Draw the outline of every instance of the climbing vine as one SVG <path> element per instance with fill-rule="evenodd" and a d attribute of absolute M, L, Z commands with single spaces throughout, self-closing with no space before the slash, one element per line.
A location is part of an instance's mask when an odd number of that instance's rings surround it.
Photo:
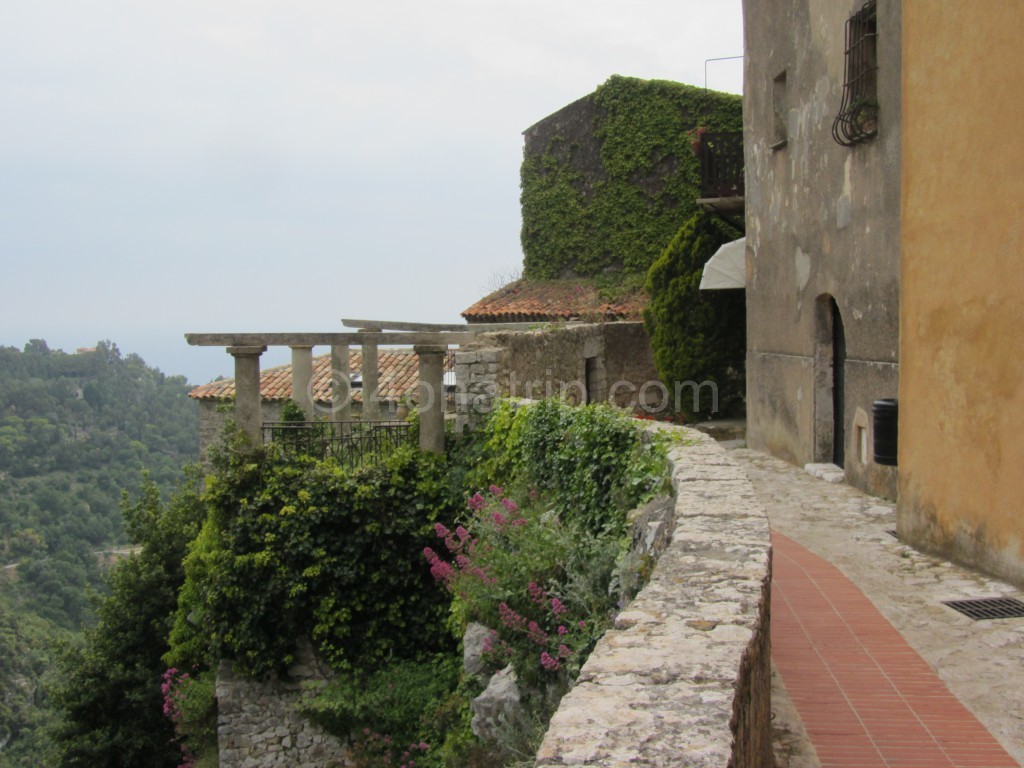
<path fill-rule="evenodd" d="M 375 665 L 389 658 L 413 658 L 450 648 L 451 640 L 443 626 L 447 607 L 419 560 L 422 547 L 432 542 L 434 521 L 453 514 L 459 503 L 447 482 L 445 459 L 406 448 L 399 449 L 383 463 L 350 472 L 334 462 L 299 456 L 284 462 L 271 448 L 226 451 L 218 458 L 205 495 L 209 515 L 185 562 L 186 583 L 181 592 L 167 663 L 187 668 L 231 657 L 241 671 L 257 676 L 279 671 L 292 664 L 296 637 L 310 637 L 318 653 L 336 669 Z"/>
<path fill-rule="evenodd" d="M 691 147 L 694 131 L 700 126 L 712 131 L 742 130 L 742 98 L 673 82 L 613 76 L 592 94 L 558 113 L 560 119 L 547 127 L 546 120 L 532 130 L 521 171 L 522 239 L 525 278 L 594 277 L 612 271 L 629 274 L 644 274 L 681 225 L 694 212 L 699 186 L 699 165 Z"/>

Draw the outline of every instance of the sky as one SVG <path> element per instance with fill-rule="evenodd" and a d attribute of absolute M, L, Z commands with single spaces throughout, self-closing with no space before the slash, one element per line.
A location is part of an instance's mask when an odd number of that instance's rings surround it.
<path fill-rule="evenodd" d="M 673 80 L 740 94 L 743 62 L 704 60 L 742 54 L 742 0 L 460 0 L 355 2 L 340 0 L 187 0 L 165 3 L 128 0 L 0 0 L 0 345 L 21 347 L 32 337 L 69 352 L 107 338 L 169 374 L 185 374 L 193 384 L 232 374 L 232 360 L 223 349 L 189 347 L 185 332 L 339 331 L 342 317 L 446 323 L 462 322 L 458 314 L 521 267 L 519 176 L 524 129 L 598 87 L 613 74 Z M 288 350 L 272 349 L 262 357 L 264 366 L 288 361 Z"/>

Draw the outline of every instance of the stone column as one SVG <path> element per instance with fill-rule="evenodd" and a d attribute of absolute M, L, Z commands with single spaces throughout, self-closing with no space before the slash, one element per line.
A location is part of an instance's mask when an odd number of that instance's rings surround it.
<path fill-rule="evenodd" d="M 229 346 L 226 351 L 234 357 L 235 377 L 235 395 L 234 418 L 239 428 L 248 435 L 257 444 L 262 443 L 262 420 L 260 386 L 260 355 L 268 349 L 264 346 Z"/>
<path fill-rule="evenodd" d="M 331 347 L 331 371 L 332 421 L 351 421 L 350 349 L 348 345 L 338 344 Z"/>
<path fill-rule="evenodd" d="M 367 341 L 362 343 L 362 411 L 364 420 L 375 420 L 379 418 L 379 403 L 377 397 L 379 388 L 378 353 L 378 346 L 376 341 Z"/>
<path fill-rule="evenodd" d="M 313 363 L 312 346 L 302 345 L 293 345 L 291 349 L 291 368 L 292 398 L 302 409 L 306 416 L 307 420 L 312 421 L 315 415 L 311 387 L 313 372 Z"/>
<path fill-rule="evenodd" d="M 444 419 L 445 397 L 443 378 L 443 365 L 447 346 L 428 346 L 416 345 L 414 350 L 418 357 L 419 377 L 419 394 L 420 450 L 443 454 L 445 445 L 444 436 Z"/>

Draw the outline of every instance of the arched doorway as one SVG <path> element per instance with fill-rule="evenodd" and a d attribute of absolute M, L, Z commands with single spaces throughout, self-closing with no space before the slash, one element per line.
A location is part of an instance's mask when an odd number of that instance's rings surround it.
<path fill-rule="evenodd" d="M 831 462 L 842 468 L 845 463 L 845 386 L 846 344 L 844 324 L 838 304 L 833 296 L 825 294 L 818 297 L 816 304 L 815 393 L 814 409 L 815 433 L 814 459 L 818 462 Z"/>
<path fill-rule="evenodd" d="M 830 304 L 832 339 L 832 387 L 833 409 L 833 463 L 840 467 L 844 467 L 845 457 L 845 378 L 846 348 L 845 333 L 842 319 L 836 300 L 830 297 Z"/>

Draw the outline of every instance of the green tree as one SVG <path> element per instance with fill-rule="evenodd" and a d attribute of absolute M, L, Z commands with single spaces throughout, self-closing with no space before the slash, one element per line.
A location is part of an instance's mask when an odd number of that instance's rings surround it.
<path fill-rule="evenodd" d="M 134 504 L 124 497 L 123 508 L 128 535 L 142 550 L 114 564 L 109 575 L 110 594 L 98 604 L 98 624 L 86 633 L 83 648 L 67 647 L 61 659 L 61 683 L 52 696 L 63 718 L 55 732 L 60 767 L 83 766 L 169 768 L 179 765 L 181 755 L 175 743 L 172 722 L 164 716 L 160 685 L 165 666 L 162 660 L 177 603 L 177 593 L 184 580 L 182 563 L 188 543 L 197 535 L 205 512 L 199 491 L 200 481 L 197 471 L 190 471 L 187 480 L 167 503 L 162 503 L 156 483 L 146 479 L 141 497 Z"/>
<path fill-rule="evenodd" d="M 746 336 L 745 295 L 741 290 L 700 291 L 699 287 L 704 265 L 721 245 L 738 237 L 742 234 L 704 212 L 697 212 L 682 227 L 669 245 L 652 265 L 647 275 L 646 290 L 650 300 L 644 312 L 645 325 L 651 338 L 655 364 L 676 410 L 691 417 L 699 413 L 709 415 L 732 411 L 741 409 L 744 390 Z M 696 387 L 705 381 L 714 382 L 716 394 L 711 386 Z"/>
<path fill-rule="evenodd" d="M 94 352 L 67 354 L 36 339 L 21 349 L 0 346 L 0 563 L 4 603 L 0 608 L 4 639 L 0 654 L 9 658 L 8 672 L 0 677 L 0 743 L 4 743 L 1 762 L 7 768 L 53 764 L 45 757 L 49 725 L 56 716 L 44 691 L 46 675 L 53 673 L 50 644 L 61 637 L 74 645 L 83 628 L 96 622 L 88 592 L 107 592 L 102 577 L 104 551 L 127 541 L 118 503 L 122 488 L 138 494 L 142 469 L 148 469 L 161 492 L 168 493 L 180 479 L 182 464 L 194 458 L 198 451 L 196 407 L 188 399 L 188 381 L 150 368 L 136 355 L 122 356 L 115 343 L 99 341 Z"/>

